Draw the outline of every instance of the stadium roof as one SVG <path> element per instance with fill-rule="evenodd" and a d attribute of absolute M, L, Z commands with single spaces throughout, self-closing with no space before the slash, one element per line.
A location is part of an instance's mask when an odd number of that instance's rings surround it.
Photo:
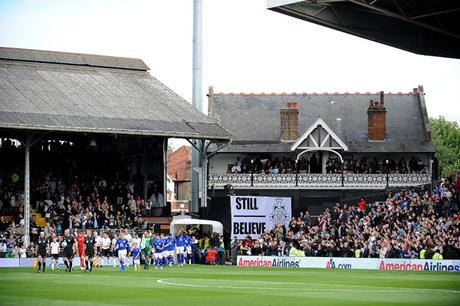
<path fill-rule="evenodd" d="M 434 149 L 429 139 L 431 130 L 425 105 L 423 92 L 415 91 L 408 93 L 385 93 L 385 99 L 387 136 L 385 142 L 368 141 L 368 111 L 369 100 L 379 101 L 379 93 L 372 94 L 368 93 L 325 93 L 321 94 L 313 93 L 271 94 L 216 93 L 212 96 L 213 102 L 213 113 L 220 123 L 234 135 L 232 143 L 224 148 L 222 152 L 290 152 L 294 142 L 280 141 L 280 109 L 286 107 L 287 102 L 297 102 L 299 109 L 298 123 L 300 136 L 306 132 L 320 117 L 346 145 L 349 152 L 370 152 L 433 153 Z"/>
<path fill-rule="evenodd" d="M 140 59 L 22 49 L 0 47 L 0 128 L 31 130 L 38 130 L 160 136 L 186 138 L 199 138 L 228 140 L 232 136 L 214 120 L 206 116 L 155 78 L 149 74 L 147 65 Z"/>
<path fill-rule="evenodd" d="M 294 0 L 267 0 L 268 9 L 367 39 L 419 54 L 455 58 L 460 58 L 460 1 L 444 0 L 308 0 L 304 1 Z"/>

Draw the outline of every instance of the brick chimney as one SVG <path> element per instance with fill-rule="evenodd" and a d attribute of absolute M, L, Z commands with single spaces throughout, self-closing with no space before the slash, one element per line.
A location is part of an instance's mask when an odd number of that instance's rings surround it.
<path fill-rule="evenodd" d="M 369 101 L 369 105 L 367 113 L 368 113 L 368 137 L 369 141 L 384 141 L 386 137 L 386 110 L 384 104 L 384 93 L 382 90 L 380 93 L 380 102 L 371 100 Z"/>
<path fill-rule="evenodd" d="M 287 108 L 282 108 L 280 111 L 280 117 L 281 121 L 280 128 L 280 137 L 282 141 L 289 141 L 298 139 L 298 118 L 299 110 L 297 102 L 287 102 Z"/>

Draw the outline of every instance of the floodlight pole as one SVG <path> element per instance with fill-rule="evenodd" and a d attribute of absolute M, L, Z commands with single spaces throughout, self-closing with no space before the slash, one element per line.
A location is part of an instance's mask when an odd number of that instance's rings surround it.
<path fill-rule="evenodd" d="M 201 112 L 203 112 L 202 101 L 202 4 L 201 0 L 193 0 L 193 65 L 192 69 L 193 73 L 192 88 L 192 104 Z M 202 159 L 198 150 L 192 147 L 192 171 L 191 175 L 192 185 L 192 194 L 190 212 L 195 213 L 199 213 L 199 195 L 200 187 L 199 176 L 196 170 L 200 168 L 202 163 Z M 195 143 L 198 148 L 202 147 L 201 141 L 196 139 Z M 202 194 L 201 197 L 208 197 Z M 205 178 L 202 174 L 202 179 L 206 179 Z"/>

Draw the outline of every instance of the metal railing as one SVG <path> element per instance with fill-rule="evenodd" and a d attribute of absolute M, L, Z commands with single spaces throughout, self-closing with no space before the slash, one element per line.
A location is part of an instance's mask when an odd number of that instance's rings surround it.
<path fill-rule="evenodd" d="M 431 174 L 357 174 L 353 173 L 335 174 L 309 174 L 301 173 L 297 174 L 293 173 L 287 174 L 242 174 L 220 173 L 210 173 L 208 177 L 208 188 L 222 189 L 227 185 L 231 185 L 235 188 L 246 189 L 279 189 L 288 188 L 311 189 L 383 189 L 387 187 L 405 187 L 425 185 L 431 183 Z"/>

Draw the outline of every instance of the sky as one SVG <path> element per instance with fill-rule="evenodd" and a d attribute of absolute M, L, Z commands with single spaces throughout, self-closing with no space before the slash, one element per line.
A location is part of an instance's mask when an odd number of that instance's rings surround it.
<path fill-rule="evenodd" d="M 267 10 L 265 0 L 203 0 L 203 103 L 205 107 L 208 86 L 213 85 L 215 92 L 257 93 L 326 92 L 409 92 L 420 84 L 424 86 L 429 117 L 445 116 L 448 120 L 460 122 L 460 60 L 418 55 L 356 37 Z M 0 0 L 0 46 L 142 58 L 150 68 L 150 73 L 185 99 L 191 102 L 192 92 L 192 44 L 193 0 Z"/>

